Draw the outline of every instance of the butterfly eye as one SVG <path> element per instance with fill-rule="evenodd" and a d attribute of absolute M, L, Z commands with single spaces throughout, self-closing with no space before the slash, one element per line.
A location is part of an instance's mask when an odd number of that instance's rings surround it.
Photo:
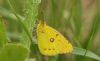
<path fill-rule="evenodd" d="M 54 38 L 50 38 L 50 42 L 54 42 Z"/>

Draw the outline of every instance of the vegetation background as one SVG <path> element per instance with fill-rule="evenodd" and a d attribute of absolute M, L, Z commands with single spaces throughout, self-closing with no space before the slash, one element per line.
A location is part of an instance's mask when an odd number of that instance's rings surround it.
<path fill-rule="evenodd" d="M 0 61 L 100 61 L 100 0 L 0 0 Z M 46 56 L 41 55 L 39 52 L 36 41 L 36 34 L 34 28 L 36 26 L 35 23 L 38 18 L 42 19 L 40 20 L 45 20 L 50 26 L 56 29 L 60 32 L 67 38 L 68 38 L 71 43 L 73 44 L 74 48 L 74 50 L 72 54 L 57 55 L 52 57 Z"/>

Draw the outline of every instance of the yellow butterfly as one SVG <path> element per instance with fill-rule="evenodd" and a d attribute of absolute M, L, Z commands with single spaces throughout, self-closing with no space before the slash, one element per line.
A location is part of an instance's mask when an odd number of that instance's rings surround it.
<path fill-rule="evenodd" d="M 69 40 L 65 39 L 63 35 L 51 27 L 49 26 L 45 23 L 42 22 L 44 21 L 40 21 L 38 25 L 37 26 L 37 30 L 36 28 L 37 34 L 38 46 L 41 54 L 49 56 L 53 56 L 59 54 L 71 53 L 73 51 L 73 47 L 72 46 L 68 41 Z"/>

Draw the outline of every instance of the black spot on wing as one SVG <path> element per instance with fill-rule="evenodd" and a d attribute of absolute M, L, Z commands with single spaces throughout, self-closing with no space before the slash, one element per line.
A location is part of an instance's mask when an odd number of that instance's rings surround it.
<path fill-rule="evenodd" d="M 52 50 L 50 48 L 47 50 Z"/>
<path fill-rule="evenodd" d="M 59 34 L 56 34 L 56 36 L 59 36 Z"/>
<path fill-rule="evenodd" d="M 50 42 L 54 42 L 55 39 L 54 38 L 50 38 Z"/>
<path fill-rule="evenodd" d="M 47 50 L 45 47 L 44 50 Z"/>
<path fill-rule="evenodd" d="M 52 49 L 55 50 L 55 48 Z"/>
<path fill-rule="evenodd" d="M 45 48 L 42 50 L 47 51 L 52 51 L 53 50 L 54 52 L 55 48 Z"/>

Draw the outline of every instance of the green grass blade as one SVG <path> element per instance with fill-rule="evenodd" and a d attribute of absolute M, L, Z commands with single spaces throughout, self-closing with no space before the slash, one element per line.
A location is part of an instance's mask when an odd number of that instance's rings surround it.
<path fill-rule="evenodd" d="M 14 14 L 5 8 L 1 7 L 0 8 L 0 16 L 1 14 L 4 18 L 12 20 L 17 20 L 16 16 L 15 15 L 15 14 Z M 22 20 L 26 19 L 22 16 L 17 14 L 20 18 Z"/>
<path fill-rule="evenodd" d="M 80 43 L 79 43 L 81 38 L 81 34 L 82 26 L 82 1 L 80 0 L 72 0 L 72 2 L 73 2 L 71 11 L 72 17 L 73 20 L 72 20 L 75 26 L 74 38 L 73 39 L 78 46 L 81 47 Z"/>
<path fill-rule="evenodd" d="M 99 6 L 100 1 L 97 0 L 97 8 L 96 15 L 93 20 L 91 30 L 86 40 L 85 45 L 86 50 L 87 49 L 91 49 L 95 38 L 97 33 L 99 29 L 100 23 L 100 4 Z"/>
<path fill-rule="evenodd" d="M 26 49 L 23 45 L 17 44 L 9 44 L 5 45 L 1 50 L 0 53 L 0 61 L 25 61 L 26 57 L 27 57 L 29 52 L 27 48 Z"/>
<path fill-rule="evenodd" d="M 0 16 L 0 49 L 2 47 L 8 42 L 7 39 L 6 33 L 4 28 L 4 24 Z"/>
<path fill-rule="evenodd" d="M 96 17 L 95 15 L 95 20 L 94 18 L 92 25 L 93 23 L 92 28 L 89 34 L 85 43 L 85 48 L 88 49 L 92 48 L 93 42 L 97 32 L 99 28 L 100 20 L 99 21 L 100 17 L 100 14 L 97 13 Z"/>
<path fill-rule="evenodd" d="M 72 54 L 75 54 L 75 55 L 85 56 L 85 57 L 88 57 L 96 60 L 100 60 L 100 56 L 96 55 L 96 54 L 90 51 L 89 50 L 86 52 L 86 49 L 78 48 L 78 47 L 75 47 L 74 50 Z M 85 54 L 86 53 L 86 54 Z"/>

